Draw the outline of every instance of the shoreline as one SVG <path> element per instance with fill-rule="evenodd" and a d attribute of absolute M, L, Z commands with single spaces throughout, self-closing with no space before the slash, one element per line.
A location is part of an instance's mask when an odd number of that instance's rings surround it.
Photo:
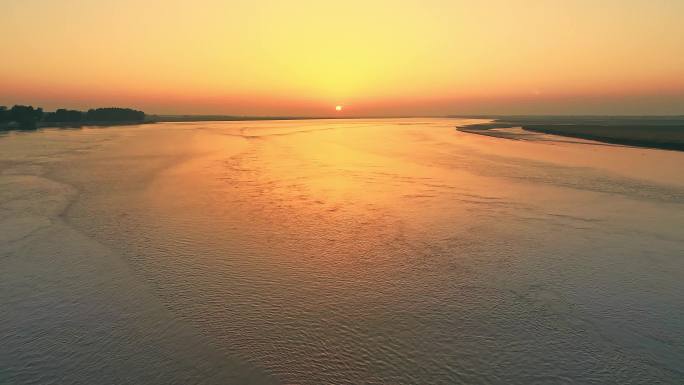
<path fill-rule="evenodd" d="M 468 133 L 517 140 L 524 139 L 519 135 L 498 131 L 500 129 L 520 128 L 530 133 L 554 135 L 571 138 L 587 140 L 610 144 L 636 147 L 677 151 L 684 151 L 684 118 L 667 120 L 651 118 L 633 118 L 629 119 L 611 118 L 596 119 L 586 118 L 549 117 L 549 118 L 530 117 L 527 118 L 497 119 L 488 123 L 480 123 L 458 127 L 457 130 Z"/>
<path fill-rule="evenodd" d="M 62 128 L 66 129 L 75 128 L 81 128 L 89 126 L 99 127 L 120 126 L 127 126 L 147 124 L 152 124 L 157 122 L 149 121 L 114 121 L 110 122 L 100 121 L 85 121 L 83 122 L 38 122 L 34 125 L 29 127 L 23 126 L 23 127 L 17 124 L 0 124 L 0 132 L 29 131 L 36 131 L 45 128 Z"/>
<path fill-rule="evenodd" d="M 89 126 L 100 127 L 141 125 L 145 124 L 168 123 L 224 122 L 249 121 L 266 121 L 325 120 L 348 119 L 368 119 L 365 117 L 350 117 L 332 116 L 310 117 L 263 116 L 247 116 L 215 115 L 150 115 L 143 121 L 85 121 L 63 122 L 37 122 L 30 126 L 22 126 L 16 122 L 0 123 L 0 133 L 4 132 L 21 131 L 33 131 L 45 128 L 81 128 Z M 367 118 L 370 119 L 378 119 L 376 118 Z"/>

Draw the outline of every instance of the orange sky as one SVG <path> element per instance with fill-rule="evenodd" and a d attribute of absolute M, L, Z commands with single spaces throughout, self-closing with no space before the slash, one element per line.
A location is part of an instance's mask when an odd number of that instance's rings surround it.
<path fill-rule="evenodd" d="M 484 114 L 547 113 L 570 114 L 684 114 L 684 0 L 525 1 L 391 0 L 306 1 L 134 0 L 103 1 L 87 0 L 5 0 L 0 17 L 4 56 L 0 63 L 0 105 L 31 104 L 51 109 L 58 107 L 132 106 L 150 113 L 205 113 L 255 115 L 335 115 L 334 106 L 345 105 L 345 115 Z"/>

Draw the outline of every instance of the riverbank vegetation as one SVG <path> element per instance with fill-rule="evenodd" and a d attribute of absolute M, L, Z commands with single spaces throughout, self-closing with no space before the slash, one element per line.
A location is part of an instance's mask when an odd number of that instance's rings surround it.
<path fill-rule="evenodd" d="M 70 127 L 88 125 L 133 124 L 139 124 L 145 122 L 146 116 L 144 112 L 128 108 L 99 108 L 83 111 L 64 109 L 58 109 L 53 112 L 45 112 L 41 107 L 35 108 L 32 106 L 16 105 L 10 108 L 4 106 L 0 106 L 0 130 L 5 130 L 16 129 L 27 130 L 45 127 Z"/>

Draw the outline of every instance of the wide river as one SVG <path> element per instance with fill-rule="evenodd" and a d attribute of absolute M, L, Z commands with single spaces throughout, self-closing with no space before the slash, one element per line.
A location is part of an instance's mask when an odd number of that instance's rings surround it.
<path fill-rule="evenodd" d="M 603 384 L 684 384 L 684 153 L 616 146 L 536 134 L 513 136 L 515 140 L 464 133 L 454 128 L 469 121 L 452 119 L 391 119 L 180 123 L 0 134 L 0 384 L 9 384 Z"/>

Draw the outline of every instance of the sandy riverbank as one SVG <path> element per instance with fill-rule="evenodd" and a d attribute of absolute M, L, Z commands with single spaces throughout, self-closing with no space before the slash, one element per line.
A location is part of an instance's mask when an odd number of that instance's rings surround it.
<path fill-rule="evenodd" d="M 539 133 L 563 136 L 606 143 L 639 147 L 684 151 L 684 117 L 510 117 L 498 119 L 490 123 L 478 124 L 461 127 L 460 131 L 519 140 L 519 135 L 512 135 L 508 129 L 519 127 L 527 131 Z"/>

